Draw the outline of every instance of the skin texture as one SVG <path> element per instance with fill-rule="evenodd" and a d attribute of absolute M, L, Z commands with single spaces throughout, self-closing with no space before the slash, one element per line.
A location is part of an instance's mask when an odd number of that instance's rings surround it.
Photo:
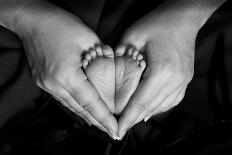
<path fill-rule="evenodd" d="M 111 112 L 114 113 L 115 109 L 114 97 L 115 95 L 115 70 L 114 55 L 113 51 L 110 46 L 106 46 L 100 47 L 102 46 L 96 46 L 95 48 L 91 49 L 87 52 L 85 54 L 85 59 L 84 59 L 82 64 L 88 79 L 94 86 L 97 90 L 103 100 L 107 105 Z"/>
<path fill-rule="evenodd" d="M 141 53 L 137 50 L 131 46 L 128 50 L 123 45 L 118 51 L 115 55 L 112 49 L 108 46 L 101 46 L 97 45 L 95 48 L 91 49 L 85 53 L 84 58 L 82 64 L 88 79 L 93 85 L 97 90 L 103 100 L 107 105 L 111 112 L 118 115 L 121 113 L 128 102 L 131 96 L 137 87 L 139 83 L 140 78 L 146 66 L 146 64 Z"/>
<path fill-rule="evenodd" d="M 175 106 L 183 99 L 187 86 L 193 77 L 194 67 L 194 62 L 195 42 L 196 36 L 199 30 L 204 24 L 209 17 L 222 2 L 216 0 L 210 1 L 189 1 L 179 0 L 174 2 L 170 0 L 165 2 L 161 6 L 140 19 L 128 29 L 120 41 L 123 46 L 127 47 L 132 45 L 137 49 L 143 52 L 147 57 L 147 67 L 144 73 L 141 81 L 130 99 L 121 116 L 118 123 L 119 126 L 118 131 L 118 139 L 122 139 L 125 134 L 129 129 L 142 120 L 147 121 L 148 118 L 156 114 L 166 111 Z M 116 51 L 120 50 L 120 44 L 119 47 Z"/>
<path fill-rule="evenodd" d="M 115 114 L 120 115 L 127 103 L 139 84 L 140 78 L 146 66 L 146 64 L 141 53 L 136 49 L 134 47 L 130 47 L 126 50 L 125 46 L 121 46 L 117 51 L 117 53 L 115 53 L 115 77 L 116 81 L 115 102 Z"/>
<path fill-rule="evenodd" d="M 77 17 L 53 5 L 47 1 L 29 0 L 0 0 L 0 24 L 6 28 L 16 33 L 22 41 L 33 76 L 38 86 L 52 95 L 64 105 L 91 124 L 106 132 L 115 139 L 122 139 L 126 132 L 137 123 L 144 119 L 156 114 L 167 110 L 177 105 L 182 99 L 188 84 L 191 81 L 193 74 L 195 43 L 196 36 L 199 30 L 210 16 L 225 0 L 179 0 L 175 1 L 169 0 L 165 1 L 161 6 L 139 20 L 126 31 L 122 38 L 118 47 L 115 51 L 116 58 L 115 63 L 116 97 L 126 80 L 131 79 L 130 70 L 135 71 L 137 76 L 132 83 L 126 85 L 131 88 L 125 92 L 129 95 L 117 97 L 115 107 L 109 102 L 105 103 L 108 99 L 103 97 L 90 72 L 87 68 L 86 72 L 90 77 L 88 78 L 82 68 L 83 64 L 81 57 L 84 51 L 89 51 L 102 43 L 95 33 L 90 29 Z M 146 66 L 147 66 L 139 84 L 138 82 L 145 67 L 145 62 L 136 66 L 132 62 L 128 63 L 127 58 L 119 53 L 127 53 L 131 45 L 134 49 L 147 56 Z M 112 113 L 116 108 L 116 113 L 121 114 L 118 123 Z M 134 67 L 139 69 L 130 69 Z"/>
<path fill-rule="evenodd" d="M 27 3 L 11 11 L 12 18 L 3 16 L 0 20 L 2 25 L 14 31 L 21 38 L 28 60 L 32 74 L 38 86 L 49 93 L 63 105 L 81 117 L 87 122 L 94 125 L 114 138 L 117 131 L 117 121 L 104 102 L 98 93 L 96 89 L 87 78 L 86 75 L 82 69 L 82 62 L 81 57 L 84 51 L 88 51 L 96 45 L 101 43 L 101 42 L 97 35 L 78 18 L 46 1 L 40 1 L 36 3 L 33 1 L 28 1 Z M 5 13 L 9 13 L 7 9 Z M 13 15 L 15 11 L 15 17 Z M 4 19 L 10 19 L 5 21 Z"/>

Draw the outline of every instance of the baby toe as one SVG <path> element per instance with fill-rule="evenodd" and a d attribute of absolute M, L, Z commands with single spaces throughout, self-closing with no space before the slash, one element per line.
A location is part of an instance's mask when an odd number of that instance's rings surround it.
<path fill-rule="evenodd" d="M 85 59 L 89 61 L 91 60 L 91 56 L 88 52 L 85 56 Z"/>
<path fill-rule="evenodd" d="M 96 51 L 93 49 L 91 49 L 90 52 L 91 58 L 94 59 L 97 57 Z"/>
<path fill-rule="evenodd" d="M 128 55 L 131 56 L 134 49 L 133 47 L 130 47 L 127 52 Z"/>
<path fill-rule="evenodd" d="M 96 54 L 99 56 L 103 56 L 103 54 L 102 47 L 98 45 L 95 47 Z"/>
<path fill-rule="evenodd" d="M 85 69 L 86 68 L 88 64 L 88 60 L 84 59 L 82 63 L 83 68 Z"/>
<path fill-rule="evenodd" d="M 145 69 L 146 65 L 146 62 L 144 60 L 140 60 L 139 63 L 140 67 L 143 69 Z"/>
<path fill-rule="evenodd" d="M 132 52 L 132 57 L 135 61 L 136 59 L 136 58 L 139 52 L 138 50 L 134 49 Z"/>
<path fill-rule="evenodd" d="M 143 55 L 139 53 L 136 58 L 136 60 L 140 60 L 139 61 L 143 59 Z"/>
<path fill-rule="evenodd" d="M 125 52 L 125 48 L 126 49 L 124 45 L 120 45 L 116 50 L 115 52 L 115 56 L 123 56 Z"/>
<path fill-rule="evenodd" d="M 106 57 L 113 58 L 114 56 L 114 54 L 112 48 L 110 46 L 106 45 L 107 46 L 103 46 L 103 55 Z"/>

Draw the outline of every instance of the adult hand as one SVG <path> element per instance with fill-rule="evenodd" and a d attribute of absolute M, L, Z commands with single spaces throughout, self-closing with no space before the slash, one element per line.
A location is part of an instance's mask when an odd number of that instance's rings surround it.
<path fill-rule="evenodd" d="M 15 11 L 15 16 L 12 15 L 14 20 L 18 24 L 15 26 L 9 25 L 12 30 L 17 33 L 22 40 L 33 76 L 38 86 L 49 93 L 55 98 L 61 102 L 64 106 L 68 108 L 88 122 L 96 126 L 100 129 L 106 132 L 113 137 L 116 135 L 117 129 L 117 122 L 113 115 L 102 100 L 94 87 L 91 85 L 82 69 L 81 56 L 85 50 L 88 50 L 96 45 L 101 43 L 99 39 L 94 32 L 85 25 L 80 19 L 57 7 L 46 1 L 39 1 L 35 4 L 34 1 L 29 1 Z"/>
<path fill-rule="evenodd" d="M 156 114 L 166 111 L 175 106 L 183 99 L 187 86 L 193 77 L 194 67 L 194 60 L 195 42 L 196 36 L 200 28 L 205 22 L 210 15 L 220 3 L 212 5 L 214 3 L 207 4 L 209 10 L 204 10 L 197 4 L 190 1 L 187 2 L 180 0 L 176 2 L 168 1 L 141 19 L 126 31 L 125 35 L 122 38 L 120 46 L 133 46 L 147 57 L 146 61 L 147 65 L 146 69 L 142 77 L 140 84 L 131 97 L 129 102 L 125 108 L 119 120 L 118 136 L 122 139 L 126 132 L 128 130 L 143 119 L 146 121 L 147 119 Z"/>

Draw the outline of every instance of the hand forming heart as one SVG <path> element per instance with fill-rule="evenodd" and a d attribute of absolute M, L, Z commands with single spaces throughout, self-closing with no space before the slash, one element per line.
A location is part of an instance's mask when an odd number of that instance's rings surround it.
<path fill-rule="evenodd" d="M 154 11 L 138 21 L 126 31 L 114 53 L 112 49 L 108 46 L 103 46 L 103 48 L 97 46 L 88 52 L 83 63 L 87 76 L 91 82 L 96 88 L 103 99 L 113 113 L 120 114 L 118 125 L 117 139 L 122 139 L 126 132 L 137 123 L 144 119 L 145 121 L 152 116 L 165 111 L 177 105 L 183 98 L 188 84 L 191 80 L 193 76 L 194 56 L 194 49 L 196 36 L 201 25 L 186 22 L 188 17 L 179 18 L 177 13 L 167 16 L 165 12 L 163 15 L 161 11 L 158 13 Z M 142 60 L 146 55 L 146 61 Z M 174 21 L 177 19 L 181 20 L 178 22 Z"/>
<path fill-rule="evenodd" d="M 17 34 L 22 40 L 32 73 L 38 86 L 51 94 L 65 106 L 74 112 L 88 122 L 96 126 L 100 129 L 106 132 L 114 138 L 122 139 L 126 132 L 137 123 L 144 119 L 146 120 L 153 115 L 167 110 L 178 104 L 184 96 L 185 90 L 193 75 L 195 38 L 200 28 L 205 22 L 207 18 L 198 18 L 202 15 L 187 9 L 179 11 L 170 4 L 175 2 L 170 1 L 144 17 L 127 30 L 115 52 L 108 46 L 100 46 L 101 42 L 97 35 L 90 29 L 77 17 L 46 1 L 37 1 L 36 6 L 32 0 L 18 10 L 11 10 L 13 13 L 9 15 L 7 10 L 3 9 L 0 23 Z M 190 6 L 197 10 L 197 6 L 191 2 L 181 4 Z M 81 60 L 82 51 L 89 51 L 85 53 L 85 59 Z M 118 122 L 112 113 L 120 115 Z M 181 13 L 184 11 L 188 13 L 185 14 Z M 146 55 L 146 61 L 143 60 Z"/>

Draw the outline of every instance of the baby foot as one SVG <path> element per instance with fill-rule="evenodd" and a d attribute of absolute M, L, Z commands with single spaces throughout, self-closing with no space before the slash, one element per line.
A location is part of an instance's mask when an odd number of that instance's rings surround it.
<path fill-rule="evenodd" d="M 97 47 L 91 49 L 85 54 L 85 58 L 82 63 L 82 65 L 84 69 L 88 79 L 94 86 L 98 92 L 100 96 L 107 105 L 111 112 L 114 113 L 115 105 L 114 105 L 115 85 L 115 70 L 114 55 L 113 51 L 110 46 L 106 46 L 100 47 L 102 46 L 95 46 Z"/>
<path fill-rule="evenodd" d="M 115 67 L 116 65 L 115 72 L 116 81 L 115 100 L 115 112 L 116 114 L 120 114 L 128 102 L 131 96 L 134 92 L 138 85 L 139 84 L 140 78 L 146 66 L 146 64 L 144 60 L 143 59 L 143 55 L 136 49 L 132 47 L 131 47 L 126 50 L 126 46 L 121 46 L 116 50 L 115 57 Z"/>

